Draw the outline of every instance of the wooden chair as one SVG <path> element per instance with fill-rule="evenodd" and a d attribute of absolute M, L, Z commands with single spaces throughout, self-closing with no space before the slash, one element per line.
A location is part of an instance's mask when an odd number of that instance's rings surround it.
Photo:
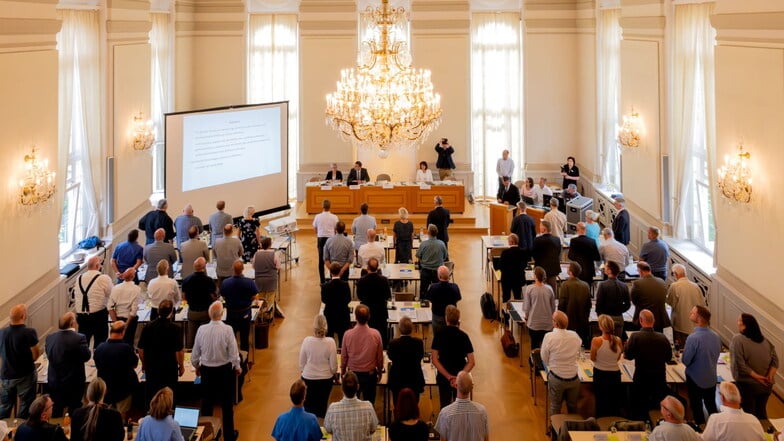
<path fill-rule="evenodd" d="M 384 173 L 377 175 L 376 181 L 391 181 L 391 178 L 389 174 Z"/>
<path fill-rule="evenodd" d="M 410 292 L 396 292 L 394 293 L 393 293 L 395 301 L 397 302 L 410 301 L 414 301 L 416 296 L 416 293 Z"/>
<path fill-rule="evenodd" d="M 320 182 L 324 180 L 319 176 L 314 176 L 310 178 L 308 182 Z"/>

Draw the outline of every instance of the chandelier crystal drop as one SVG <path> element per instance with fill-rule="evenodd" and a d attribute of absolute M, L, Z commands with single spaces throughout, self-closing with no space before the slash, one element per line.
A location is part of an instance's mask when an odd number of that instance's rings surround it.
<path fill-rule="evenodd" d="M 342 70 L 336 91 L 327 95 L 326 123 L 343 138 L 359 148 L 378 150 L 379 157 L 388 157 L 390 150 L 401 150 L 414 149 L 426 139 L 439 124 L 442 112 L 439 95 L 434 91 L 429 70 L 412 68 L 410 52 L 405 41 L 397 37 L 395 26 L 406 21 L 407 17 L 404 8 L 391 8 L 388 0 L 382 0 L 382 8 L 370 8 L 365 12 L 374 24 L 370 39 L 362 42 L 357 67 Z"/>

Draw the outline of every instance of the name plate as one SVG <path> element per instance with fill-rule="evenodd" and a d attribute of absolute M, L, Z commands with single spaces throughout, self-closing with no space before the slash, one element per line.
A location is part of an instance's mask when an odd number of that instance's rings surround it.
<path fill-rule="evenodd" d="M 332 190 L 333 187 L 330 185 L 324 185 L 320 186 L 320 189 L 324 191 L 328 191 Z"/>
<path fill-rule="evenodd" d="M 393 189 L 394 187 L 394 185 L 390 182 L 385 182 L 382 186 L 383 189 Z"/>
<path fill-rule="evenodd" d="M 349 188 L 351 190 L 358 190 L 360 189 L 360 185 L 356 184 L 352 185 L 349 185 L 348 189 Z"/>
<path fill-rule="evenodd" d="M 431 189 L 431 185 L 423 183 L 419 185 L 419 186 L 421 190 L 429 190 Z"/>

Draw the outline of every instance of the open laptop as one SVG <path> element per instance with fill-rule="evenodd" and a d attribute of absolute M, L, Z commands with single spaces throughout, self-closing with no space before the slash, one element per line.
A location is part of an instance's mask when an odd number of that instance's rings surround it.
<path fill-rule="evenodd" d="M 178 422 L 181 428 L 181 432 L 185 440 L 191 440 L 197 429 L 200 413 L 200 409 L 197 408 L 176 406 L 174 413 L 174 420 Z"/>

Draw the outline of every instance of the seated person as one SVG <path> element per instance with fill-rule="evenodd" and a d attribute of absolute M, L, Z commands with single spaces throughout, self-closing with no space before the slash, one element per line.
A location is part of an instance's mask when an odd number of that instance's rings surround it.
<path fill-rule="evenodd" d="M 509 176 L 502 176 L 502 185 L 497 194 L 497 202 L 506 205 L 516 206 L 516 205 L 521 199 L 519 190 L 516 186 L 512 184 Z"/>
<path fill-rule="evenodd" d="M 534 200 L 537 196 L 536 188 L 532 177 L 527 177 L 524 184 L 523 188 L 521 190 L 521 194 L 522 198 L 529 198 L 531 202 L 529 205 L 534 205 Z M 529 203 L 527 199 L 525 203 Z"/>
<path fill-rule="evenodd" d="M 566 190 L 562 193 L 564 201 L 569 201 L 573 199 L 581 196 L 579 192 L 577 192 L 577 188 L 575 184 L 569 184 Z"/>
<path fill-rule="evenodd" d="M 347 180 L 347 185 L 357 185 L 369 182 L 370 178 L 367 169 L 362 167 L 362 161 L 356 161 L 353 167 L 349 173 Z"/>
<path fill-rule="evenodd" d="M 330 166 L 330 170 L 328 171 L 326 175 L 325 180 L 330 181 L 341 181 L 343 180 L 343 176 L 341 171 L 337 169 L 337 164 L 333 162 Z"/>
<path fill-rule="evenodd" d="M 545 196 L 552 196 L 553 192 L 551 188 L 547 185 L 547 179 L 543 177 L 540 177 L 538 185 L 534 187 L 536 197 L 534 197 L 535 205 L 546 206 L 549 201 L 549 198 L 546 202 L 544 199 Z"/>
<path fill-rule="evenodd" d="M 433 176 L 431 170 L 428 169 L 428 165 L 426 161 L 421 161 L 419 164 L 419 169 L 417 170 L 415 182 L 433 182 Z"/>

